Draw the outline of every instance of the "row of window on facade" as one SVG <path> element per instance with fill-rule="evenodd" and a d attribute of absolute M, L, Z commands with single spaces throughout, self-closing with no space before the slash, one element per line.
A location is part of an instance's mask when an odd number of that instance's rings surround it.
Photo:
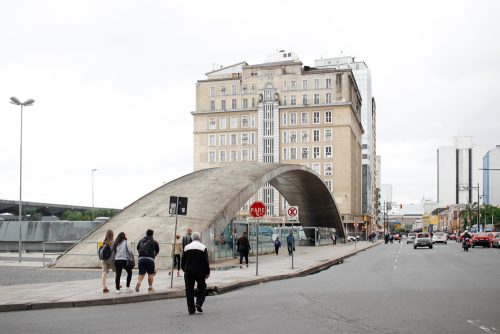
<path fill-rule="evenodd" d="M 282 154 L 281 161 L 292 160 L 296 160 L 303 159 L 301 160 L 314 159 L 321 159 L 322 157 L 321 150 L 323 153 L 323 158 L 332 158 L 332 146 L 323 146 L 323 151 L 321 146 L 314 146 L 311 151 L 309 147 L 299 147 L 300 151 L 295 147 L 288 147 L 282 149 Z M 300 154 L 300 156 L 297 155 Z"/>
<path fill-rule="evenodd" d="M 322 120 L 322 112 L 318 111 L 314 111 L 314 112 L 300 112 L 300 125 L 321 124 Z M 282 112 L 282 126 L 291 125 L 299 125 L 297 117 L 299 113 L 295 112 Z M 240 127 L 243 128 L 256 127 L 256 115 L 240 115 L 241 121 Z M 329 124 L 333 123 L 333 113 L 331 110 L 323 111 L 323 117 L 324 123 Z M 208 117 L 208 130 L 217 130 L 217 117 Z M 230 116 L 229 119 L 230 123 L 228 128 L 232 129 L 238 129 L 238 116 Z M 222 130 L 227 128 L 227 116 L 218 116 L 219 124 L 218 128 Z M 311 113 L 312 113 L 311 124 L 310 119 Z"/>
<path fill-rule="evenodd" d="M 302 80 L 302 90 L 305 91 L 312 89 L 316 90 L 321 89 L 332 89 L 332 78 L 326 78 L 324 82 L 324 86 L 321 87 L 320 79 L 314 79 L 313 82 L 314 88 L 309 88 L 308 80 Z M 228 92 L 225 85 L 220 85 L 220 96 L 234 95 L 238 95 L 238 84 L 231 84 L 231 93 Z M 288 82 L 283 80 L 283 91 L 297 91 L 298 87 L 297 81 L 293 80 Z M 243 84 L 241 87 L 241 94 L 245 95 L 246 94 L 252 93 L 252 94 L 256 93 L 256 89 L 255 84 L 252 84 L 249 91 L 248 84 Z M 216 97 L 216 87 L 211 85 L 210 90 L 210 97 Z M 337 76 L 337 81 L 341 83 L 341 76 Z"/>
<path fill-rule="evenodd" d="M 293 106 L 297 105 L 297 95 L 290 95 L 290 101 L 288 101 L 288 96 L 284 95 L 282 98 L 282 106 Z M 245 110 L 249 108 L 249 99 L 243 98 L 241 101 L 241 109 Z M 314 94 L 312 104 L 318 105 L 322 103 L 320 96 L 320 94 Z M 326 93 L 324 99 L 323 103 L 328 104 L 332 103 L 332 93 Z M 308 95 L 304 94 L 306 95 L 302 95 L 302 105 L 306 106 L 311 104 Z M 238 110 L 238 103 L 237 99 L 231 99 L 231 106 L 230 110 Z M 228 110 L 226 100 L 222 99 L 220 102 L 220 110 Z M 210 104 L 210 111 L 216 111 L 216 101 L 211 99 Z M 256 99 L 252 97 L 251 102 L 251 108 L 256 108 Z"/>

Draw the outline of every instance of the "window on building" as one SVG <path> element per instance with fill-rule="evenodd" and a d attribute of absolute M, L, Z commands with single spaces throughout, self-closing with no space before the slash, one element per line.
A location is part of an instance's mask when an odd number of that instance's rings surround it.
<path fill-rule="evenodd" d="M 216 118 L 214 117 L 209 117 L 208 120 L 208 129 L 211 130 L 215 130 L 216 128 Z"/>
<path fill-rule="evenodd" d="M 332 84 L 331 78 L 327 78 L 326 80 L 325 87 L 327 88 L 331 88 Z"/>
<path fill-rule="evenodd" d="M 296 105 L 296 97 L 297 96 L 293 95 L 292 94 L 290 104 L 292 105 Z"/>
<path fill-rule="evenodd" d="M 245 149 L 246 150 L 241 150 L 241 160 L 242 162 L 246 162 L 249 161 L 249 150 Z"/>
<path fill-rule="evenodd" d="M 209 151 L 208 154 L 208 159 L 209 163 L 215 163 L 216 161 L 216 152 L 214 151 Z"/>
<path fill-rule="evenodd" d="M 210 89 L 210 97 L 215 97 L 215 87 L 211 86 Z"/>
<path fill-rule="evenodd" d="M 231 139 L 231 146 L 233 146 L 237 145 L 237 135 L 234 133 L 233 132 L 230 136 L 232 137 L 230 137 Z"/>
<path fill-rule="evenodd" d="M 329 192 L 333 192 L 333 182 L 330 180 L 326 180 L 325 183 L 326 186 L 329 191 Z"/>
<path fill-rule="evenodd" d="M 331 158 L 332 156 L 332 147 L 330 146 L 325 146 L 325 158 Z"/>
<path fill-rule="evenodd" d="M 287 106 L 287 96 L 285 96 L 287 95 L 283 96 L 283 106 Z"/>
<path fill-rule="evenodd" d="M 290 148 L 290 159 L 292 160 L 296 160 L 297 158 L 297 149 L 295 148 Z"/>
<path fill-rule="evenodd" d="M 332 111 L 325 111 L 325 123 L 332 123 Z"/>
<path fill-rule="evenodd" d="M 242 117 L 241 115 L 241 127 L 244 128 L 248 128 L 249 126 L 249 119 L 247 115 L 243 115 Z"/>
<path fill-rule="evenodd" d="M 236 99 L 232 99 L 232 110 L 236 110 L 237 108 L 237 101 Z"/>
<path fill-rule="evenodd" d="M 250 143 L 251 145 L 255 145 L 256 141 L 256 136 L 255 132 L 251 132 L 250 135 Z"/>
<path fill-rule="evenodd" d="M 331 93 L 326 93 L 325 100 L 325 102 L 329 104 L 332 103 L 332 97 Z"/>
<path fill-rule="evenodd" d="M 296 90 L 296 82 L 295 81 L 291 81 L 291 90 L 294 91 Z"/>
<path fill-rule="evenodd" d="M 313 147 L 313 159 L 319 159 L 320 157 L 320 147 Z"/>
<path fill-rule="evenodd" d="M 221 110 L 226 111 L 226 102 L 225 100 L 221 100 Z"/>
<path fill-rule="evenodd" d="M 256 119 L 255 115 L 251 115 L 250 118 L 250 125 L 253 129 L 256 125 Z"/>
<path fill-rule="evenodd" d="M 249 141 L 249 138 L 248 133 L 242 133 L 241 136 L 241 144 L 244 145 L 248 145 Z"/>
<path fill-rule="evenodd" d="M 331 142 L 332 140 L 332 129 L 326 129 L 324 130 L 325 140 L 327 142 Z"/>
<path fill-rule="evenodd" d="M 320 82 L 319 79 L 315 79 L 314 82 L 314 86 L 315 90 L 318 90 L 320 88 L 319 85 Z"/>
<path fill-rule="evenodd" d="M 210 147 L 216 146 L 216 135 L 214 134 L 209 134 L 208 139 L 208 146 L 212 146 Z"/>
<path fill-rule="evenodd" d="M 313 141 L 315 142 L 319 142 L 320 140 L 320 131 L 319 129 L 315 129 L 314 131 L 313 129 Z"/>
<path fill-rule="evenodd" d="M 230 119 L 230 128 L 233 129 L 237 128 L 237 125 L 238 121 L 237 116 L 231 116 Z"/>
<path fill-rule="evenodd" d="M 302 95 L 302 103 L 303 105 L 307 105 L 308 103 L 307 99 L 307 95 Z"/>
<path fill-rule="evenodd" d="M 319 94 L 314 94 L 314 104 L 320 104 L 320 99 Z"/>
<path fill-rule="evenodd" d="M 225 86 L 221 86 L 221 95 L 224 96 L 226 95 L 226 91 Z"/>
<path fill-rule="evenodd" d="M 252 108 L 255 108 L 255 98 L 252 98 Z"/>
<path fill-rule="evenodd" d="M 303 125 L 307 125 L 308 123 L 308 112 L 301 112 L 301 124 Z"/>
<path fill-rule="evenodd" d="M 330 163 L 325 163 L 324 166 L 324 175 L 327 176 L 332 176 L 332 164 Z"/>
<path fill-rule="evenodd" d="M 232 95 L 236 95 L 237 93 L 237 87 L 234 83 L 232 86 Z"/>
<path fill-rule="evenodd" d="M 287 131 L 283 131 L 282 134 L 282 143 L 285 144 L 287 143 L 288 139 L 288 135 Z"/>
<path fill-rule="evenodd" d="M 313 124 L 319 124 L 320 122 L 320 112 L 313 112 Z"/>
<path fill-rule="evenodd" d="M 290 114 L 290 125 L 297 125 L 297 113 L 293 112 L 291 113 Z"/>
<path fill-rule="evenodd" d="M 318 174 L 322 173 L 321 172 L 321 164 L 319 163 L 316 163 L 312 164 L 312 169 Z"/>
<path fill-rule="evenodd" d="M 287 125 L 287 113 L 284 112 L 282 115 L 282 125 Z"/>
<path fill-rule="evenodd" d="M 247 94 L 247 90 L 248 90 L 247 84 L 243 84 L 242 89 L 242 94 Z"/>
<path fill-rule="evenodd" d="M 215 101 L 210 101 L 210 111 L 215 111 Z"/>
<path fill-rule="evenodd" d="M 302 147 L 301 151 L 301 155 L 302 159 L 307 159 L 309 158 L 308 153 L 309 152 L 308 147 Z"/>
<path fill-rule="evenodd" d="M 219 117 L 219 128 L 222 129 L 226 129 L 227 127 L 227 118 L 225 117 Z"/>
<path fill-rule="evenodd" d="M 362 159 L 367 159 L 368 157 L 368 155 L 366 154 L 362 154 Z"/>
<path fill-rule="evenodd" d="M 237 162 L 237 151 L 235 150 L 231 150 L 230 155 L 230 162 Z"/>
<path fill-rule="evenodd" d="M 244 109 L 248 109 L 248 99 L 246 98 L 245 97 L 242 101 L 242 108 Z"/>
<path fill-rule="evenodd" d="M 308 141 L 308 137 L 309 133 L 308 132 L 310 131 L 306 130 L 302 130 L 301 133 L 301 142 L 303 143 L 307 143 Z"/>
<path fill-rule="evenodd" d="M 252 93 L 256 93 L 255 92 L 256 89 L 254 84 L 253 83 L 251 87 Z"/>
<path fill-rule="evenodd" d="M 226 151 L 219 151 L 219 162 L 226 162 Z"/>
<path fill-rule="evenodd" d="M 302 88 L 303 90 L 307 90 L 308 89 L 307 84 L 307 80 L 303 80 L 302 84 Z"/>
<path fill-rule="evenodd" d="M 226 138 L 226 134 L 220 134 L 219 139 L 219 146 L 226 146 L 227 144 Z"/>
<path fill-rule="evenodd" d="M 297 131 L 290 131 L 290 143 L 296 143 L 297 141 Z"/>
<path fill-rule="evenodd" d="M 283 81 L 283 91 L 286 91 L 287 89 L 287 81 Z"/>
<path fill-rule="evenodd" d="M 251 149 L 250 152 L 250 161 L 256 161 L 256 158 L 255 149 Z"/>
<path fill-rule="evenodd" d="M 288 160 L 288 150 L 287 148 L 283 148 L 283 154 L 282 159 L 284 160 Z"/>

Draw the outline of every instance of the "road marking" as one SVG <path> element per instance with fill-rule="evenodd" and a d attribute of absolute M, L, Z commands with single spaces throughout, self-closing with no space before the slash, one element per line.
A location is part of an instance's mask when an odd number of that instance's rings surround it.
<path fill-rule="evenodd" d="M 479 328 L 480 329 L 489 334 L 496 334 L 498 333 L 495 327 L 488 328 L 487 326 L 481 325 L 479 321 L 470 320 L 466 320 L 469 324 Z"/>

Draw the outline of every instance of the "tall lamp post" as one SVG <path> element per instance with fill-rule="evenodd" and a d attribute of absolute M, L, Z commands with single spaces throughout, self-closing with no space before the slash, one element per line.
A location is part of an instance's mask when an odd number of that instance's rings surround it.
<path fill-rule="evenodd" d="M 22 220 L 22 145 L 23 123 L 23 106 L 31 106 L 35 102 L 33 99 L 29 99 L 22 103 L 17 97 L 10 97 L 10 103 L 21 107 L 20 135 L 20 166 L 19 199 L 19 243 L 18 248 L 19 254 L 19 262 L 23 261 L 21 253 L 22 249 L 22 228 L 21 224 Z"/>
<path fill-rule="evenodd" d="M 462 189 L 466 190 L 471 189 L 477 190 L 477 232 L 481 231 L 480 230 L 480 192 L 480 187 L 478 182 L 476 187 L 463 187 Z"/>
<path fill-rule="evenodd" d="M 92 220 L 93 222 L 95 218 L 94 215 L 95 217 L 94 210 L 94 172 L 98 171 L 98 169 L 92 169 Z"/>

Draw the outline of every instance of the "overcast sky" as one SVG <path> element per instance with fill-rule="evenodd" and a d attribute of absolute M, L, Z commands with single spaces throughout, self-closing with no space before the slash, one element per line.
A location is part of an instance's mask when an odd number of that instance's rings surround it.
<path fill-rule="evenodd" d="M 492 147 L 500 143 L 500 42 L 500 1 L 493 0 L 341 1 L 186 1 L 56 1 L 1 1 L 0 8 L 0 150 L 0 199 L 19 200 L 19 158 L 20 108 L 8 103 L 11 96 L 36 99 L 35 105 L 24 109 L 23 136 L 23 201 L 28 201 L 91 206 L 92 197 L 91 169 L 98 169 L 94 176 L 96 206 L 122 208 L 160 185 L 193 171 L 192 112 L 195 107 L 195 83 L 216 65 L 229 65 L 244 60 L 251 64 L 263 62 L 268 54 L 283 48 L 297 53 L 304 65 L 313 65 L 315 59 L 348 55 L 366 63 L 371 68 L 373 91 L 377 106 L 377 154 L 382 156 L 382 183 L 393 184 L 393 200 L 403 203 L 418 202 L 423 196 L 436 200 L 436 148 L 453 144 L 453 136 L 471 135 L 476 143 Z"/>

